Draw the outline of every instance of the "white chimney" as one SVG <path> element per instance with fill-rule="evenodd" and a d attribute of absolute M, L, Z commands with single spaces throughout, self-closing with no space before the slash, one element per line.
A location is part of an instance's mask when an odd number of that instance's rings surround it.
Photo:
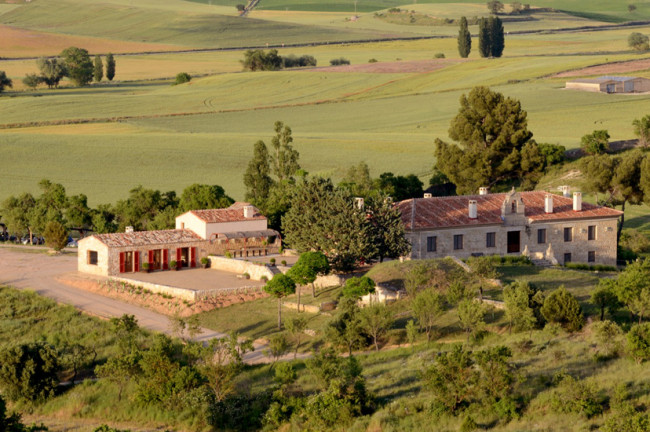
<path fill-rule="evenodd" d="M 475 200 L 469 200 L 469 218 L 472 219 L 476 219 L 477 217 L 477 201 Z"/>
<path fill-rule="evenodd" d="M 545 196 L 545 213 L 553 213 L 553 195 L 549 193 L 548 192 Z"/>
<path fill-rule="evenodd" d="M 132 226 L 126 226 L 125 228 L 125 232 L 127 233 L 131 233 L 134 232 L 134 227 Z"/>
<path fill-rule="evenodd" d="M 243 210 L 244 214 L 244 218 L 252 218 L 254 215 L 255 211 L 253 206 L 244 206 Z"/>
<path fill-rule="evenodd" d="M 432 198 L 432 194 L 430 193 L 424 193 L 424 197 L 425 199 L 428 198 Z"/>
<path fill-rule="evenodd" d="M 364 198 L 360 197 L 355 197 L 354 200 L 355 207 L 360 210 L 363 211 L 364 209 Z"/>
<path fill-rule="evenodd" d="M 486 187 L 480 187 L 479 190 L 479 195 L 487 195 L 488 193 L 488 188 Z"/>
<path fill-rule="evenodd" d="M 577 212 L 581 211 L 582 209 L 582 197 L 581 192 L 574 192 L 573 195 L 573 210 Z"/>
<path fill-rule="evenodd" d="M 570 186 L 566 185 L 562 186 L 561 185 L 560 189 L 562 192 L 563 196 L 568 198 L 571 197 L 570 190 Z"/>

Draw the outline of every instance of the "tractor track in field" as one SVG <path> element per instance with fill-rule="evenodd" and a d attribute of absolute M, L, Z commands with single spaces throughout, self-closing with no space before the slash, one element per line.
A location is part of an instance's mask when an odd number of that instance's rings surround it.
<path fill-rule="evenodd" d="M 457 35 L 432 35 L 430 36 L 417 36 L 389 37 L 340 41 L 310 42 L 303 43 L 283 44 L 256 45 L 236 47 L 204 48 L 173 50 L 130 52 L 115 54 L 117 56 L 134 56 L 168 54 L 205 53 L 214 52 L 239 51 L 253 49 L 267 49 L 309 47 L 371 43 L 395 41 L 407 41 L 457 38 Z M 508 32 L 508 35 L 545 34 L 574 33 L 593 31 L 604 31 L 625 28 L 641 27 L 650 25 L 650 20 L 644 20 L 598 26 L 584 26 L 559 29 L 543 29 L 514 31 Z M 44 56 L 30 56 L 31 57 L 0 57 L 0 61 L 35 60 Z M 105 55 L 108 53 L 93 53 L 97 55 Z M 53 58 L 57 56 L 45 56 L 49 58 Z M 478 37 L 478 35 L 472 35 L 472 37 Z"/>

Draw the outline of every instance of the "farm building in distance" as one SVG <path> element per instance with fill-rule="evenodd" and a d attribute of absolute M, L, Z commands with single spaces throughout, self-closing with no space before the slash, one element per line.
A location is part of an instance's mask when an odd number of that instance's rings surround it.
<path fill-rule="evenodd" d="M 108 276 L 141 271 L 145 262 L 151 270 L 170 270 L 170 261 L 175 261 L 179 267 L 196 267 L 200 259 L 210 254 L 217 255 L 247 256 L 264 255 L 278 252 L 280 247 L 280 237 L 278 232 L 267 228 L 267 218 L 255 207 L 247 203 L 238 202 L 225 209 L 195 210 L 184 213 L 176 218 L 176 229 L 172 230 L 143 231 L 137 232 L 128 229 L 125 233 L 97 234 L 79 240 L 78 259 L 78 270 L 82 272 Z"/>
<path fill-rule="evenodd" d="M 593 78 L 577 79 L 566 82 L 566 88 L 586 91 L 610 93 L 640 93 L 650 91 L 650 80 L 645 78 L 635 77 L 603 76 L 604 77 Z"/>
<path fill-rule="evenodd" d="M 480 195 L 466 196 L 431 197 L 405 200 L 398 203 L 406 230 L 406 235 L 412 245 L 411 257 L 415 259 L 436 258 L 452 255 L 461 258 L 484 255 L 528 255 L 531 259 L 554 264 L 572 262 L 609 265 L 616 265 L 617 243 L 617 223 L 622 212 L 614 209 L 583 203 L 581 193 L 575 192 L 572 199 L 568 194 L 568 187 L 564 187 L 565 196 L 539 191 L 487 194 L 487 188 L 481 188 Z"/>

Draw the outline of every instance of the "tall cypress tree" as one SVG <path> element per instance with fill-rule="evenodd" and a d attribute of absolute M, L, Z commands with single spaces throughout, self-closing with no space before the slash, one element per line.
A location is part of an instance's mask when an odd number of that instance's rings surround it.
<path fill-rule="evenodd" d="M 479 21 L 479 52 L 481 57 L 489 57 L 491 54 L 491 35 L 489 23 L 487 19 L 481 18 Z"/>
<path fill-rule="evenodd" d="M 100 56 L 96 55 L 94 59 L 94 63 L 93 76 L 95 82 L 99 82 L 102 80 L 103 76 L 103 64 Z"/>
<path fill-rule="evenodd" d="M 491 56 L 496 58 L 501 57 L 504 49 L 505 44 L 504 37 L 504 28 L 501 20 L 497 17 L 490 17 L 489 21 L 490 37 L 490 50 Z"/>
<path fill-rule="evenodd" d="M 471 51 L 471 37 L 470 33 L 468 29 L 468 23 L 466 17 L 462 16 L 460 22 L 460 26 L 458 38 L 458 49 L 459 53 L 462 58 L 467 58 Z"/>
<path fill-rule="evenodd" d="M 254 156 L 249 162 L 246 170 L 244 174 L 244 183 L 246 187 L 246 191 L 245 198 L 255 205 L 259 206 L 263 206 L 269 195 L 270 190 L 273 185 L 273 181 L 269 174 L 271 170 L 270 166 L 268 150 L 264 142 L 260 140 L 254 146 Z"/>
<path fill-rule="evenodd" d="M 106 78 L 110 81 L 112 81 L 115 75 L 115 61 L 113 56 L 112 53 L 108 53 L 106 57 Z"/>

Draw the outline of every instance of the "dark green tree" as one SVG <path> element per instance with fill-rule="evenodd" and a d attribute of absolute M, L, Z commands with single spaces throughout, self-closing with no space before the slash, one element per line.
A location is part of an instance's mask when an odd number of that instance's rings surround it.
<path fill-rule="evenodd" d="M 290 277 L 281 273 L 277 273 L 270 281 L 268 281 L 264 289 L 270 295 L 278 299 L 278 330 L 282 330 L 281 312 L 282 302 L 282 298 L 294 293 L 296 289 L 296 284 Z"/>
<path fill-rule="evenodd" d="M 490 56 L 495 58 L 499 58 L 501 57 L 505 47 L 504 29 L 503 24 L 499 17 L 490 17 L 488 21 L 489 30 L 490 34 Z"/>
<path fill-rule="evenodd" d="M 94 67 L 87 50 L 75 47 L 69 47 L 62 51 L 60 55 L 65 63 L 68 77 L 78 86 L 83 86 L 88 84 L 93 78 L 93 73 Z"/>
<path fill-rule="evenodd" d="M 56 251 L 60 251 L 67 245 L 68 241 L 68 232 L 64 225 L 57 221 L 49 221 L 46 225 L 43 231 L 43 236 L 44 236 L 46 245 L 50 248 Z"/>
<path fill-rule="evenodd" d="M 474 366 L 474 362 L 471 351 L 466 351 L 460 345 L 456 345 L 450 352 L 444 352 L 436 356 L 434 364 L 425 370 L 423 374 L 423 379 L 427 387 L 432 390 L 436 402 L 446 407 L 452 412 L 456 412 L 461 406 L 461 405 L 477 395 L 477 391 L 476 387 L 479 381 L 479 372 Z"/>
<path fill-rule="evenodd" d="M 497 0 L 491 0 L 487 2 L 487 7 L 491 14 L 495 14 L 495 15 L 502 11 L 503 11 L 504 7 L 503 3 Z"/>
<path fill-rule="evenodd" d="M 351 358 L 353 350 L 360 348 L 364 345 L 365 340 L 360 319 L 360 311 L 357 298 L 353 297 L 343 297 L 339 303 L 338 308 L 340 312 L 337 317 L 332 320 L 327 327 L 326 334 L 327 339 L 335 346 L 347 349 L 348 354 Z"/>
<path fill-rule="evenodd" d="M 468 342 L 471 335 L 476 336 L 477 333 L 483 330 L 485 323 L 484 319 L 485 313 L 485 309 L 482 303 L 479 302 L 474 299 L 463 299 L 458 306 L 458 315 L 461 326 L 467 333 Z"/>
<path fill-rule="evenodd" d="M 254 50 L 247 50 L 244 54 L 244 58 L 241 62 L 244 68 L 251 71 L 272 71 L 281 69 L 283 64 L 282 58 L 278 55 L 278 51 L 276 49 L 272 49 L 267 52 L 260 49 L 256 49 Z"/>
<path fill-rule="evenodd" d="M 587 154 L 592 155 L 598 155 L 606 153 L 609 149 L 609 140 L 610 136 L 607 130 L 594 130 L 593 133 L 585 135 L 581 138 L 581 147 L 583 151 Z"/>
<path fill-rule="evenodd" d="M 112 81 L 115 75 L 116 67 L 116 65 L 114 57 L 112 53 L 108 53 L 106 57 L 106 78 L 110 81 Z"/>
<path fill-rule="evenodd" d="M 4 396 L 13 401 L 23 400 L 32 402 L 37 401 L 43 401 L 54 395 L 57 386 L 59 382 L 58 375 L 60 368 L 57 352 L 52 346 L 40 342 L 17 345 L 3 349 L 0 353 L 0 387 Z"/>
<path fill-rule="evenodd" d="M 181 72 L 176 75 L 173 85 L 177 85 L 186 83 L 191 81 L 192 77 L 188 73 L 184 72 Z"/>
<path fill-rule="evenodd" d="M 614 291 L 619 301 L 625 305 L 631 312 L 637 315 L 640 323 L 644 316 L 650 313 L 650 263 L 646 260 L 636 260 L 626 266 L 625 270 L 619 274 L 615 282 Z"/>
<path fill-rule="evenodd" d="M 462 16 L 460 20 L 460 25 L 458 37 L 458 47 L 459 55 L 463 58 L 467 58 L 471 51 L 471 35 L 468 28 L 468 23 L 466 17 Z"/>
<path fill-rule="evenodd" d="M 520 177 L 520 151 L 533 135 L 527 128 L 527 113 L 522 109 L 519 101 L 504 97 L 501 93 L 493 92 L 486 87 L 476 87 L 469 94 L 461 96 L 459 112 L 450 125 L 449 136 L 460 144 L 449 144 L 437 138 L 435 153 L 437 161 L 436 167 L 455 184 L 459 193 L 474 193 L 482 186 L 491 186 L 498 182 Z"/>
<path fill-rule="evenodd" d="M 646 147 L 650 144 L 650 115 L 646 115 L 640 119 L 635 119 L 633 122 L 634 131 L 635 135 L 639 138 L 639 144 Z"/>
<path fill-rule="evenodd" d="M 31 227 L 37 232 L 42 233 L 45 229 L 48 222 L 55 221 L 65 225 L 65 219 L 64 214 L 68 204 L 65 188 L 61 184 L 53 183 L 46 179 L 39 181 L 39 187 L 43 193 L 38 197 L 34 206 L 28 213 Z"/>
<path fill-rule="evenodd" d="M 396 176 L 391 172 L 381 173 L 379 178 L 375 180 L 375 189 L 376 189 L 390 196 L 395 201 L 400 201 L 411 198 L 417 197 L 421 197 L 423 193 L 423 184 L 418 177 L 412 174 L 405 176 L 400 175 Z"/>
<path fill-rule="evenodd" d="M 36 61 L 42 80 L 49 88 L 56 88 L 63 77 L 67 76 L 68 72 L 65 62 L 59 58 L 48 58 L 42 57 Z"/>
<path fill-rule="evenodd" d="M 649 37 L 641 33 L 637 32 L 634 32 L 629 35 L 628 40 L 628 46 L 633 49 L 637 51 L 647 51 L 650 47 L 649 43 L 650 39 Z"/>
<path fill-rule="evenodd" d="M 95 232 L 99 234 L 106 233 L 111 233 L 116 231 L 118 227 L 115 212 L 110 204 L 100 204 L 92 213 L 92 226 Z"/>
<path fill-rule="evenodd" d="M 183 212 L 202 209 L 215 209 L 227 207 L 234 203 L 234 200 L 226 194 L 224 189 L 220 185 L 194 184 L 184 188 L 179 201 L 179 210 Z"/>
<path fill-rule="evenodd" d="M 163 194 L 157 190 L 147 189 L 141 186 L 138 186 L 130 191 L 129 197 L 125 200 L 118 201 L 115 207 L 115 221 L 118 225 L 118 230 L 123 232 L 126 226 L 133 226 L 136 231 L 147 230 L 152 228 L 153 222 L 158 214 L 170 205 L 174 206 L 174 200 L 172 196 L 168 194 Z"/>
<path fill-rule="evenodd" d="M 95 82 L 100 82 L 104 76 L 103 65 L 100 55 L 96 55 L 94 59 L 93 76 L 93 78 Z"/>
<path fill-rule="evenodd" d="M 27 432 L 46 431 L 49 429 L 43 425 L 27 427 L 21 421 L 21 416 L 17 413 L 13 413 L 10 415 L 7 414 L 6 404 L 1 395 L 0 397 L 0 431 L 5 432 Z"/>
<path fill-rule="evenodd" d="M 0 71 L 0 93 L 4 91 L 7 87 L 11 88 L 13 87 L 13 83 L 11 79 L 7 77 L 5 71 Z"/>
<path fill-rule="evenodd" d="M 89 229 L 92 225 L 93 211 L 88 207 L 86 195 L 82 194 L 71 196 L 67 198 L 65 213 L 65 220 L 66 218 L 68 228 Z"/>
<path fill-rule="evenodd" d="M 291 128 L 280 121 L 276 121 L 274 127 L 276 135 L 272 138 L 271 143 L 270 163 L 273 174 L 276 176 L 278 182 L 292 179 L 301 166 L 298 164 L 299 154 L 292 146 L 293 139 Z"/>
<path fill-rule="evenodd" d="M 513 328 L 517 331 L 528 331 L 533 329 L 537 324 L 537 320 L 532 302 L 533 302 L 534 292 L 530 285 L 524 282 L 515 282 L 504 287 L 503 296 L 506 309 L 506 317 L 509 322 L 509 328 L 511 332 Z"/>
<path fill-rule="evenodd" d="M 264 207 L 264 205 L 269 196 L 270 190 L 274 182 L 270 175 L 270 163 L 268 150 L 264 142 L 260 140 L 254 144 L 253 158 L 249 162 L 246 170 L 244 174 L 244 184 L 246 188 L 246 192 L 245 199 L 255 205 Z"/>
<path fill-rule="evenodd" d="M 387 306 L 381 303 L 374 303 L 361 310 L 360 317 L 361 328 L 365 331 L 365 333 L 372 337 L 376 351 L 379 350 L 378 340 L 383 337 L 393 324 L 394 320 L 393 314 Z"/>
<path fill-rule="evenodd" d="M 372 279 L 366 276 L 362 276 L 360 277 L 352 277 L 346 280 L 345 285 L 343 288 L 342 292 L 344 296 L 358 300 L 360 298 L 368 294 L 375 292 L 375 288 L 376 284 Z"/>
<path fill-rule="evenodd" d="M 4 200 L 1 213 L 2 215 L 3 221 L 6 225 L 8 231 L 20 235 L 27 233 L 30 237 L 30 242 L 33 234 L 33 227 L 29 218 L 29 214 L 36 204 L 35 198 L 30 193 L 25 193 L 17 197 L 11 196 Z"/>
<path fill-rule="evenodd" d="M 600 320 L 604 321 L 605 310 L 608 310 L 610 316 L 617 310 L 620 304 L 616 292 L 616 281 L 611 279 L 601 279 L 596 288 L 591 295 L 591 302 L 600 309 Z"/>
<path fill-rule="evenodd" d="M 479 29 L 479 34 L 478 32 L 479 40 L 479 53 L 481 57 L 486 58 L 491 55 L 491 33 L 488 19 L 484 18 L 481 18 L 478 23 Z"/>
<path fill-rule="evenodd" d="M 574 332 L 580 330 L 584 323 L 584 319 L 580 305 L 576 298 L 572 295 L 562 286 L 549 294 L 541 308 L 541 313 L 548 322 L 559 323 L 570 332 Z"/>
<path fill-rule="evenodd" d="M 625 208 L 627 203 L 635 205 L 641 204 L 645 199 L 644 192 L 642 185 L 642 165 L 646 156 L 640 149 L 623 153 L 616 164 L 616 168 L 612 180 L 612 189 L 614 192 L 611 196 L 615 204 L 621 204 L 621 211 L 625 212 Z M 622 213 L 617 232 L 617 241 L 619 243 L 625 219 Z"/>
<path fill-rule="evenodd" d="M 411 245 L 406 239 L 404 226 L 402 222 L 400 211 L 386 195 L 380 194 L 373 196 L 366 200 L 365 205 L 366 210 L 369 216 L 367 220 L 370 227 L 369 232 L 372 242 L 376 249 L 376 253 L 375 257 L 381 262 L 386 258 L 391 258 L 395 259 L 407 255 L 411 250 Z"/>
<path fill-rule="evenodd" d="M 290 269 L 286 274 L 293 279 L 297 285 L 302 285 L 311 284 L 312 288 L 312 297 L 315 298 L 315 289 L 314 282 L 319 275 L 327 275 L 330 271 L 330 267 L 326 256 L 321 252 L 305 252 L 300 255 L 298 260 Z M 298 305 L 300 305 L 300 291 L 298 291 Z"/>
<path fill-rule="evenodd" d="M 433 332 L 434 326 L 445 310 L 445 297 L 433 289 L 427 289 L 420 292 L 413 300 L 411 305 L 414 317 L 416 318 L 419 326 L 427 335 L 427 342 L 430 342 Z"/>
<path fill-rule="evenodd" d="M 42 78 L 36 74 L 27 74 L 23 79 L 22 81 L 24 85 L 32 89 L 32 90 L 36 89 L 41 82 L 43 82 Z"/>
<path fill-rule="evenodd" d="M 479 389 L 483 396 L 489 401 L 493 403 L 510 396 L 515 379 L 513 368 L 508 361 L 512 356 L 512 352 L 508 347 L 502 346 L 496 346 L 485 350 L 477 352 L 474 357 L 480 371 Z"/>
<path fill-rule="evenodd" d="M 645 323 L 633 325 L 627 335 L 627 345 L 629 354 L 637 363 L 641 363 L 644 361 L 650 360 L 650 323 Z"/>

